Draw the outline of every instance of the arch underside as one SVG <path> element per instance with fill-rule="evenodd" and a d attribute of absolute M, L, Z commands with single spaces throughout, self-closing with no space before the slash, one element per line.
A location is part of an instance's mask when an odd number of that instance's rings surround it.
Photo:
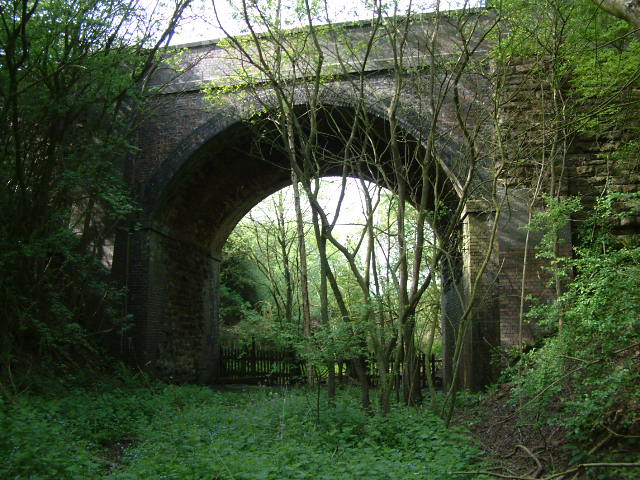
<path fill-rule="evenodd" d="M 236 224 L 252 207 L 277 190 L 291 184 L 291 174 L 286 149 L 281 147 L 278 134 L 267 120 L 250 123 L 225 119 L 219 128 L 193 149 L 169 159 L 167 169 L 148 182 L 156 187 L 144 193 L 145 217 L 133 243 L 135 261 L 128 269 L 140 268 L 143 273 L 138 292 L 134 292 L 131 310 L 136 318 L 134 341 L 137 358 L 171 381 L 215 382 L 218 350 L 218 290 L 221 248 Z M 364 143 L 368 142 L 377 155 L 374 166 L 366 155 L 344 167 L 344 159 L 353 158 L 344 150 L 345 140 L 343 134 L 355 122 L 353 109 L 334 105 L 320 118 L 318 143 L 324 154 L 317 163 L 316 176 L 344 174 L 369 180 L 393 190 L 389 149 L 389 123 L 377 115 L 364 133 L 360 152 L 367 152 Z M 465 350 L 467 358 L 462 381 L 470 387 L 478 387 L 490 380 L 488 348 L 483 348 L 480 341 L 495 345 L 499 340 L 499 322 L 495 316 L 496 307 L 489 302 L 478 317 L 481 330 Z M 471 275 L 461 260 L 459 266 L 454 268 L 446 282 L 450 287 L 443 297 L 445 346 L 450 351 L 457 321 L 462 313 L 464 300 L 454 292 L 464 291 L 465 275 Z M 424 146 L 407 133 L 402 143 L 403 161 L 408 161 L 406 180 L 413 194 L 411 202 L 419 202 L 423 175 L 415 158 L 424 158 Z M 448 178 L 452 172 L 441 169 L 443 163 L 432 162 L 427 176 L 433 183 L 427 191 L 427 208 L 433 208 L 434 199 L 452 205 L 458 200 L 456 189 Z M 466 224 L 467 234 L 473 229 L 487 229 L 482 219 L 477 225 Z"/>
<path fill-rule="evenodd" d="M 163 190 L 151 213 L 152 224 L 166 226 L 176 234 L 207 249 L 216 255 L 239 220 L 255 205 L 274 192 L 291 184 L 289 150 L 282 145 L 281 137 L 269 120 L 257 120 L 249 124 L 241 121 L 232 124 L 200 146 L 178 169 Z M 408 200 L 415 205 L 420 202 L 423 173 L 419 164 L 428 162 L 427 180 L 430 184 L 425 201 L 428 209 L 432 211 L 435 199 L 453 209 L 458 199 L 455 189 L 438 162 L 427 160 L 423 146 L 408 135 L 401 137 L 402 166 L 394 172 L 389 145 L 388 123 L 379 117 L 366 126 L 367 132 L 360 137 L 350 138 L 350 127 L 355 120 L 352 110 L 344 107 L 333 107 L 318 118 L 318 135 L 313 148 L 318 153 L 307 169 L 312 177 L 335 176 L 347 176 L 365 179 L 394 191 L 399 177 L 408 187 Z M 298 164 L 304 163 L 304 145 L 298 145 Z M 348 151 L 344 145 L 348 139 L 352 142 Z"/>

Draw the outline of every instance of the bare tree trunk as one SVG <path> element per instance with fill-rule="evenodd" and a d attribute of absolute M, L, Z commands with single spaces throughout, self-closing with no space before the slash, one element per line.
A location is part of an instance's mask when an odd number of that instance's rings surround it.
<path fill-rule="evenodd" d="M 608 13 L 626 21 L 640 30 L 640 0 L 592 0 L 594 4 L 601 8 Z"/>
<path fill-rule="evenodd" d="M 284 314 L 286 322 L 290 325 L 293 321 L 293 285 L 289 255 L 285 214 L 282 194 L 278 193 L 278 202 L 276 206 L 276 213 L 278 229 L 277 234 L 277 241 L 280 247 L 281 253 L 283 274 L 285 283 L 285 297 Z M 298 222 L 298 213 L 296 210 L 296 222 Z"/>
<path fill-rule="evenodd" d="M 299 274 L 300 290 L 302 299 L 303 327 L 304 335 L 310 337 L 312 332 L 311 313 L 308 286 L 308 272 L 306 246 L 304 232 L 304 226 L 301 205 L 298 179 L 294 168 L 291 172 L 292 186 L 294 194 L 294 204 L 296 219 L 298 246 L 298 252 L 300 275 Z M 313 365 L 307 364 L 307 383 L 311 385 L 315 382 L 315 374 Z"/>
<path fill-rule="evenodd" d="M 327 259 L 326 242 L 326 237 L 323 233 L 322 226 L 319 224 L 317 211 L 313 210 L 312 215 L 314 229 L 320 260 L 320 300 L 321 320 L 323 325 L 328 326 L 330 322 L 329 311 L 328 284 L 328 275 L 329 267 Z M 335 369 L 335 359 L 329 358 L 326 364 L 328 372 L 327 381 L 327 392 L 330 403 L 334 402 L 336 392 Z"/>

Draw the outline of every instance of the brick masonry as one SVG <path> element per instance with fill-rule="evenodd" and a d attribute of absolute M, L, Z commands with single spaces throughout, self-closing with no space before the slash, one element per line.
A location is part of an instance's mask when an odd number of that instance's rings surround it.
<path fill-rule="evenodd" d="M 154 80 L 161 90 L 138 133 L 139 156 L 134 163 L 132 181 L 140 203 L 140 214 L 131 230 L 117 235 L 113 271 L 128 288 L 128 311 L 134 316 L 134 328 L 118 343 L 122 355 L 175 382 L 211 382 L 216 377 L 217 321 L 220 251 L 233 227 L 259 201 L 290 182 L 286 161 L 275 154 L 267 163 L 253 155 L 251 131 L 241 120 L 261 106 L 230 96 L 225 105 L 213 107 L 206 102 L 200 89 L 205 82 L 223 78 L 234 70 L 233 61 L 226 58 L 215 42 L 190 45 L 183 58 L 192 67 L 177 75 L 169 69 L 160 71 Z M 491 244 L 495 207 L 487 198 L 488 172 L 493 171 L 493 164 L 479 165 L 463 230 L 462 271 L 443 295 L 445 350 L 445 374 L 450 373 L 452 347 L 467 296 L 488 252 L 492 252 L 478 284 L 462 360 L 461 383 L 477 390 L 496 378 L 497 370 L 490 358 L 497 347 L 513 345 L 518 336 L 520 285 L 525 234 L 519 227 L 527 223 L 527 188 L 519 188 L 513 177 L 505 176 L 503 195 L 507 190 L 510 196 L 496 226 L 498 235 Z M 567 179 L 568 189 L 597 189 L 606 165 L 588 140 L 581 141 L 571 153 Z M 461 133 L 456 129 L 452 98 L 447 97 L 438 122 L 441 158 L 452 176 L 465 171 L 464 154 L 460 146 Z M 382 48 L 367 79 L 372 113 L 384 123 L 384 104 L 393 86 L 393 76 Z M 414 90 L 409 89 L 402 97 L 402 126 L 417 137 L 430 126 Z M 462 101 L 468 112 L 480 115 L 491 93 L 480 75 L 470 75 L 462 79 Z M 348 111 L 353 94 L 348 81 L 337 78 L 324 86 L 323 97 L 327 104 Z M 526 293 L 552 298 L 539 264 L 534 258 L 527 269 Z M 526 108 L 526 94 L 506 104 L 504 122 L 508 122 L 509 115 Z M 441 43 L 455 52 L 452 29 L 441 29 Z M 412 45 L 411 58 L 418 63 L 426 58 L 417 40 Z M 428 22 L 412 26 L 416 40 L 428 35 Z M 522 66 L 513 69 L 512 86 L 524 77 Z M 533 340 L 536 331 L 528 326 L 524 335 Z M 637 177 L 630 183 L 620 183 L 625 188 L 637 188 Z M 492 136 L 491 126 L 478 125 L 487 129 L 486 137 Z M 300 92 L 299 103 L 305 103 L 304 91 Z M 564 249 L 570 249 L 570 231 Z M 425 73 L 425 84 L 434 79 Z M 353 35 L 363 33 L 356 28 Z"/>
<path fill-rule="evenodd" d="M 540 233 L 530 233 L 529 248 L 525 251 L 526 233 L 522 228 L 528 223 L 530 210 L 534 213 L 540 210 L 540 202 L 531 202 L 536 180 L 542 165 L 546 163 L 544 175 L 549 179 L 552 175 L 556 181 L 556 191 L 562 196 L 579 196 L 586 209 L 592 207 L 595 199 L 605 191 L 634 192 L 640 190 L 640 158 L 636 155 L 635 160 L 621 162 L 616 160 L 615 152 L 632 133 L 632 124 L 622 129 L 594 132 L 569 132 L 559 138 L 560 154 L 553 154 L 554 113 L 549 78 L 549 64 L 547 59 L 516 59 L 510 64 L 501 67 L 504 78 L 500 93 L 502 103 L 499 127 L 505 141 L 508 158 L 502 174 L 501 185 L 507 196 L 507 209 L 501 218 L 499 254 L 500 270 L 500 311 L 502 344 L 507 347 L 519 345 L 521 334 L 523 342 L 534 343 L 539 334 L 535 321 L 520 323 L 520 304 L 522 296 L 549 302 L 555 298 L 555 286 L 550 284 L 552 279 L 544 269 L 545 262 L 535 257 L 535 248 L 540 239 Z M 558 250 L 558 256 L 571 256 L 577 230 L 583 217 L 577 214 L 563 230 Z M 629 218 L 622 227 L 637 232 L 640 224 L 639 218 Z M 549 181 L 541 183 L 542 191 L 549 191 Z M 564 114 L 571 114 L 570 103 Z M 565 78 L 561 88 L 567 88 Z M 522 291 L 523 271 L 525 280 Z M 525 306 L 529 306 L 529 301 L 525 299 Z M 523 270 L 525 256 L 527 265 Z M 553 173 L 550 165 L 553 158 Z"/>

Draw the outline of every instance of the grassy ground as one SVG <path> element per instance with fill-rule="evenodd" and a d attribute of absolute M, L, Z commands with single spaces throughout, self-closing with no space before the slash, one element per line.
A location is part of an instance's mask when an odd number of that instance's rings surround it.
<path fill-rule="evenodd" d="M 467 434 L 457 429 L 446 430 L 440 420 L 425 411 L 398 407 L 386 418 L 364 414 L 348 391 L 341 394 L 334 409 L 326 408 L 326 400 L 321 397 L 318 411 L 314 393 L 303 390 L 277 390 L 258 387 L 232 391 L 217 391 L 207 387 L 149 384 L 130 381 L 111 385 L 101 383 L 91 387 L 60 389 L 38 394 L 23 394 L 0 403 L 0 479 L 204 479 L 208 480 L 273 479 L 347 480 L 352 479 L 456 479 L 450 472 L 480 469 L 480 451 Z"/>

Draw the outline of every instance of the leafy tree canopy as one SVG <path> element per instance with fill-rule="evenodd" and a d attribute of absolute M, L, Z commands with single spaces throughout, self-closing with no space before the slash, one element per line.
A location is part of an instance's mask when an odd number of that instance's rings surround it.
<path fill-rule="evenodd" d="M 134 210 L 120 175 L 134 151 L 130 139 L 144 98 L 144 80 L 153 70 L 159 58 L 160 47 L 166 43 L 189 0 L 179 0 L 168 22 L 147 13 L 137 3 L 123 0 L 7 0 L 0 7 L 0 175 L 3 180 L 0 186 L 0 293 L 3 305 L 0 320 L 2 362 L 6 375 L 18 356 L 25 353 L 65 356 L 72 350 L 91 348 L 85 335 L 112 329 L 114 320 L 124 317 L 117 313 L 120 294 L 110 283 L 104 265 L 110 262 L 110 246 L 116 225 Z"/>

